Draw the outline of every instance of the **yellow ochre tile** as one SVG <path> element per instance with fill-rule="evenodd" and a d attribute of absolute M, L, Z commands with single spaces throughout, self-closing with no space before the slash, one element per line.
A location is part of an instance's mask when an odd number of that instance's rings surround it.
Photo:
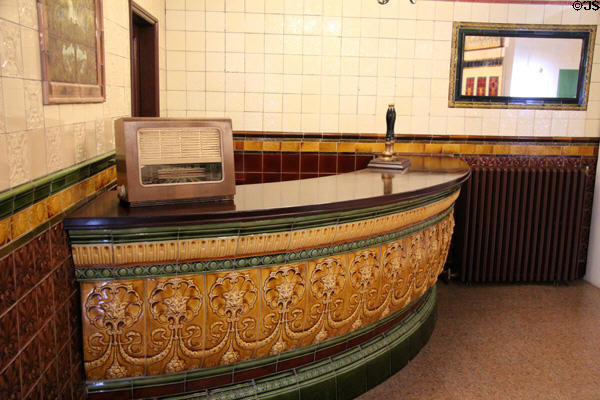
<path fill-rule="evenodd" d="M 301 144 L 301 151 L 306 152 L 308 151 L 315 152 L 319 151 L 319 142 L 307 141 L 303 141 Z"/>
<path fill-rule="evenodd" d="M 300 142 L 294 141 L 284 141 L 282 142 L 281 143 L 281 151 L 299 151 L 300 147 Z"/>
<path fill-rule="evenodd" d="M 442 153 L 460 153 L 460 145 L 458 144 L 443 144 L 442 147 Z"/>
<path fill-rule="evenodd" d="M 341 142 L 339 143 L 338 144 L 338 152 L 355 152 L 356 148 L 356 143 L 352 142 Z"/>
<path fill-rule="evenodd" d="M 491 145 L 476 145 L 476 146 L 475 150 L 477 154 L 489 154 L 493 153 L 493 146 Z"/>
<path fill-rule="evenodd" d="M 261 151 L 263 146 L 263 142 L 257 141 L 245 141 L 244 144 L 244 150 L 247 151 Z"/>
<path fill-rule="evenodd" d="M 476 145 L 472 144 L 461 144 L 460 147 L 460 153 L 463 154 L 475 154 L 476 152 Z"/>
<path fill-rule="evenodd" d="M 337 143 L 335 142 L 320 142 L 319 145 L 319 151 L 324 152 L 336 152 L 337 150 Z"/>
<path fill-rule="evenodd" d="M 360 143 L 356 143 L 355 150 L 356 148 L 356 152 L 360 152 L 367 153 L 372 152 L 372 144 L 370 143 L 358 142 Z"/>
<path fill-rule="evenodd" d="M 47 201 L 45 200 L 41 201 L 37 203 L 32 206 L 32 228 L 35 228 L 40 225 L 48 219 Z"/>
<path fill-rule="evenodd" d="M 496 154 L 509 154 L 509 146 L 507 145 L 493 145 L 493 153 Z"/>
<path fill-rule="evenodd" d="M 263 151 L 280 151 L 281 149 L 281 142 L 277 141 L 266 141 L 264 142 L 263 143 Z"/>
<path fill-rule="evenodd" d="M 438 144 L 427 143 L 429 144 L 425 144 L 425 152 L 428 153 L 441 153 L 442 151 L 442 145 Z"/>
<path fill-rule="evenodd" d="M 28 208 L 17 213 L 12 216 L 12 222 L 11 231 L 13 239 L 17 238 L 30 231 L 31 229 L 31 219 L 32 211 L 31 207 Z"/>
<path fill-rule="evenodd" d="M 10 242 L 11 238 L 11 217 L 7 217 L 2 220 L 0 220 L 0 246 L 3 246 L 9 242 Z"/>

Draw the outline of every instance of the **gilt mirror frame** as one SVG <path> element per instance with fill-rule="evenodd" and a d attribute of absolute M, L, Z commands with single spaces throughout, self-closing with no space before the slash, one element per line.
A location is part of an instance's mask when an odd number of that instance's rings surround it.
<path fill-rule="evenodd" d="M 464 108 L 500 108 L 574 110 L 586 110 L 588 99 L 596 31 L 596 25 L 565 25 L 489 23 L 461 22 L 455 21 L 453 25 L 449 87 L 449 107 Z M 555 38 L 583 39 L 576 96 L 572 98 L 562 97 L 520 97 L 498 96 L 481 96 L 475 95 L 469 96 L 461 94 L 463 69 L 463 53 L 465 37 L 466 34 L 476 36 L 494 36 L 499 38 L 506 37 Z"/>
<path fill-rule="evenodd" d="M 85 103 L 97 103 L 105 101 L 105 72 L 103 19 L 102 0 L 70 0 L 63 2 L 56 0 L 38 0 L 37 5 L 40 36 L 40 51 L 43 94 L 43 104 Z M 83 12 L 78 16 L 83 17 L 83 28 L 78 22 L 73 23 L 73 18 L 62 12 L 53 12 L 59 5 L 64 7 L 66 2 L 70 13 Z M 84 73 L 68 71 L 80 67 L 80 54 L 84 55 L 86 61 L 94 57 L 90 64 L 95 67 L 95 71 L 88 68 Z M 72 59 L 67 59 L 64 54 L 65 46 L 70 50 Z M 62 55 L 57 53 L 59 44 L 63 42 Z M 85 32 L 90 31 L 89 36 L 81 35 L 81 29 Z M 80 51 L 81 48 L 89 50 L 88 52 Z"/>

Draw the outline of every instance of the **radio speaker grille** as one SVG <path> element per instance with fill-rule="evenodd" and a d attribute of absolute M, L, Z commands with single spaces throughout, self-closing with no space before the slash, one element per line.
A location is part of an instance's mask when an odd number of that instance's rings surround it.
<path fill-rule="evenodd" d="M 138 130 L 138 145 L 140 165 L 182 164 L 205 163 L 219 163 L 222 161 L 221 148 L 221 139 L 219 130 L 215 129 L 183 128 L 176 129 L 142 129 Z"/>

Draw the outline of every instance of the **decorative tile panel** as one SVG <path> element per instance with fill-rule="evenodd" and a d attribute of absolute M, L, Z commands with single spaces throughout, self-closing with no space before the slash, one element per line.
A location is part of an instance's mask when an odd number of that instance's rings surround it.
<path fill-rule="evenodd" d="M 61 133 L 61 128 L 57 126 L 58 127 L 51 127 L 46 129 L 46 143 L 47 155 L 48 171 L 55 171 L 61 168 L 62 164 L 61 158 L 62 154 Z"/>
<path fill-rule="evenodd" d="M 82 307 L 84 311 L 84 354 L 87 379 L 98 380 L 171 373 L 194 369 L 226 365 L 276 354 L 325 341 L 368 326 L 401 309 L 420 296 L 435 283 L 446 259 L 454 222 L 450 214 L 436 224 L 393 242 L 323 258 L 317 258 L 302 262 L 202 274 L 115 281 L 92 281 L 82 283 Z"/>
<path fill-rule="evenodd" d="M 0 20 L 0 67 L 3 76 L 10 76 L 21 77 L 23 74 L 23 65 L 21 47 L 20 29 L 17 25 L 4 21 Z"/>
<path fill-rule="evenodd" d="M 424 206 L 382 217 L 366 219 L 348 223 L 274 233 L 238 236 L 172 240 L 160 240 L 153 242 L 133 242 L 135 235 L 130 236 L 131 242 L 112 245 L 115 256 L 115 265 L 177 263 L 228 258 L 251 258 L 258 254 L 273 255 L 273 260 L 286 253 L 295 252 L 302 254 L 320 247 L 364 239 L 410 226 L 439 214 L 450 208 L 458 196 L 458 191 L 445 198 Z M 91 258 L 83 255 L 96 252 L 97 244 L 75 244 L 74 249 L 74 261 L 77 268 L 96 267 Z M 127 241 L 128 237 L 124 235 L 122 241 Z M 116 229 L 111 235 L 119 234 Z M 177 233 L 176 226 L 173 231 L 173 235 Z M 101 244 L 103 248 L 110 245 Z M 193 235 L 192 231 L 185 234 Z M 104 261 L 98 265 L 105 265 Z"/>
<path fill-rule="evenodd" d="M 42 104 L 42 89 L 40 81 L 34 81 L 24 80 L 25 99 L 26 121 L 27 129 L 34 129 L 43 127 L 44 122 L 43 117 L 44 119 Z"/>
<path fill-rule="evenodd" d="M 14 133 L 7 136 L 8 153 L 9 161 L 9 178 L 11 186 L 15 186 L 23 183 L 30 179 L 31 173 L 30 167 L 31 163 L 30 156 L 31 158 L 28 136 L 23 132 L 19 133 Z"/>
<path fill-rule="evenodd" d="M 73 131 L 74 129 L 74 138 L 75 158 L 75 162 L 80 162 L 85 160 L 87 155 L 86 146 L 86 131 L 84 123 L 74 124 Z"/>
<path fill-rule="evenodd" d="M 38 28 L 36 1 L 34 0 L 18 0 L 19 16 L 19 20 L 20 24 L 34 29 Z"/>

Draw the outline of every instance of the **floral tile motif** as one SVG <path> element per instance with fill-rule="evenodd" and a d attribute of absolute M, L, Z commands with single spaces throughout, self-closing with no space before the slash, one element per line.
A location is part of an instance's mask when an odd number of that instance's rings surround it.
<path fill-rule="evenodd" d="M 18 324 L 18 317 L 17 308 L 15 306 L 0 319 L 0 326 L 3 326 L 0 330 L 0 371 L 10 363 L 13 358 L 17 355 L 19 349 L 18 336 L 18 332 L 17 328 Z"/>
<path fill-rule="evenodd" d="M 16 283 L 14 273 L 14 255 L 12 253 L 0 260 L 0 316 L 17 300 L 17 294 Z"/>
<path fill-rule="evenodd" d="M 21 385 L 14 383 L 20 381 L 20 363 L 18 359 L 13 362 L 0 373 L 0 398 L 8 400 L 21 400 Z"/>
<path fill-rule="evenodd" d="M 23 349 L 19 357 L 21 364 L 21 377 L 22 389 L 24 393 L 28 393 L 40 375 L 41 367 L 39 356 L 39 345 L 37 341 L 33 339 L 24 350 Z"/>
<path fill-rule="evenodd" d="M 19 346 L 22 348 L 36 333 L 40 325 L 37 313 L 37 304 L 36 297 L 33 292 L 29 292 L 29 294 L 20 299 L 21 300 L 17 303 L 18 315 L 19 337 Z"/>
<path fill-rule="evenodd" d="M 206 338 L 205 320 L 204 281 L 204 276 L 181 276 L 172 278 L 147 279 L 145 296 L 147 311 L 147 328 L 146 355 L 149 375 L 171 372 L 178 372 L 183 370 L 200 368 L 207 352 L 204 345 Z"/>
<path fill-rule="evenodd" d="M 146 336 L 144 320 L 144 281 L 114 281 L 102 282 L 97 285 L 86 284 L 82 285 L 83 335 L 86 339 L 83 344 L 85 365 L 88 379 L 114 379 L 145 374 L 146 361 L 144 340 Z"/>
<path fill-rule="evenodd" d="M 453 227 L 452 213 L 439 222 L 402 239 L 381 245 L 303 262 L 193 275 L 118 281 L 82 282 L 83 334 L 84 362 L 87 379 L 111 379 L 147 375 L 168 374 L 193 369 L 233 364 L 241 361 L 260 358 L 335 338 L 371 324 L 401 309 L 424 294 L 436 281 L 447 255 Z"/>

